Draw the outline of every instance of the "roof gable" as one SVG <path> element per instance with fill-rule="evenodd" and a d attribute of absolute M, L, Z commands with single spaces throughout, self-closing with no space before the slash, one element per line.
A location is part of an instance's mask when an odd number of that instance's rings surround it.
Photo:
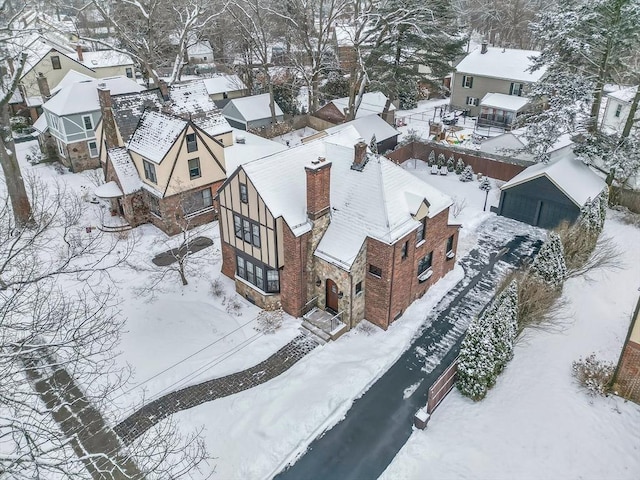
<path fill-rule="evenodd" d="M 355 128 L 364 140 L 369 143 L 374 135 L 375 135 L 377 143 L 399 135 L 398 131 L 379 116 L 374 114 L 358 117 L 356 119 L 330 128 L 325 131 L 329 134 L 337 132 L 351 125 Z"/>
<path fill-rule="evenodd" d="M 457 73 L 488 77 L 499 79 L 512 80 L 528 83 L 532 83 L 537 81 L 544 75 L 546 68 L 541 68 L 533 72 L 527 71 L 532 65 L 531 57 L 540 56 L 540 51 L 488 47 L 486 53 L 482 54 L 480 48 L 477 48 L 468 54 L 456 67 Z"/>
<path fill-rule="evenodd" d="M 237 112 L 240 116 L 239 120 L 244 120 L 247 122 L 265 119 L 271 117 L 271 112 L 269 104 L 270 98 L 270 94 L 261 94 L 233 99 L 229 101 L 222 111 L 224 115 L 230 116 L 230 118 L 235 118 L 231 113 Z M 283 113 L 278 104 L 274 102 L 275 112 L 276 116 L 282 116 Z"/>
<path fill-rule="evenodd" d="M 364 94 L 360 105 L 356 114 L 356 118 L 358 118 L 373 114 L 379 115 L 384 112 L 384 108 L 388 99 L 382 92 L 376 91 L 378 92 L 369 92 Z M 349 101 L 349 97 L 344 97 L 342 98 L 336 99 L 331 102 L 335 105 L 340 112 L 344 112 L 348 107 Z M 397 108 L 392 104 L 390 104 L 389 111 L 393 111 Z"/>
<path fill-rule="evenodd" d="M 161 163 L 171 148 L 184 131 L 188 122 L 180 118 L 153 111 L 146 111 L 141 118 L 139 124 L 128 143 L 127 148 L 132 151 L 157 164 Z"/>

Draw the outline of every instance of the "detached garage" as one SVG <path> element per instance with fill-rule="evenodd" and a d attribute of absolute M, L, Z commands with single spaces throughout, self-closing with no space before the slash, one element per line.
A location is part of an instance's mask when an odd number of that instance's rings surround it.
<path fill-rule="evenodd" d="M 501 187 L 501 195 L 497 214 L 533 225 L 549 229 L 555 228 L 563 221 L 573 222 L 578 218 L 581 208 L 588 199 L 592 199 L 599 195 L 606 186 L 605 182 L 586 165 L 582 162 L 573 158 L 562 158 L 546 164 L 537 164 L 527 168 Z"/>

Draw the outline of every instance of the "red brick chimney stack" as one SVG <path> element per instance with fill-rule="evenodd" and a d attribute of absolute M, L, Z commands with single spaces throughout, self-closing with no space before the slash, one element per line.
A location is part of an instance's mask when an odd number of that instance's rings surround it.
<path fill-rule="evenodd" d="M 330 178 L 331 162 L 327 161 L 324 157 L 319 157 L 318 160 L 314 160 L 309 166 L 305 166 L 306 180 L 307 208 L 307 215 L 311 220 L 315 220 L 330 212 Z"/>
<path fill-rule="evenodd" d="M 114 148 L 119 146 L 118 137 L 112 110 L 112 102 L 110 92 L 106 87 L 106 83 L 100 83 L 98 86 L 98 93 L 102 116 L 102 120 L 103 138 L 106 144 L 107 148 Z"/>
<path fill-rule="evenodd" d="M 83 60 L 83 52 L 82 47 L 80 44 L 76 44 L 76 51 L 78 59 L 81 63 Z"/>
<path fill-rule="evenodd" d="M 354 147 L 354 160 L 352 166 L 352 170 L 362 170 L 366 162 L 367 156 L 367 145 L 364 141 L 364 139 L 360 138 Z"/>

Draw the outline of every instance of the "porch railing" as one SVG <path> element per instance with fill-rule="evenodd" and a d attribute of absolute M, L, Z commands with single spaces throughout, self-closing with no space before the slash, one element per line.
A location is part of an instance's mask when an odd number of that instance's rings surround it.
<path fill-rule="evenodd" d="M 302 308 L 300 316 L 302 317 L 308 313 L 312 310 L 317 307 L 318 297 L 314 297 L 305 304 Z"/>
<path fill-rule="evenodd" d="M 342 318 L 343 312 L 341 311 L 335 315 L 330 319 L 331 325 L 331 332 L 335 331 L 341 324 L 345 324 L 342 322 Z"/>

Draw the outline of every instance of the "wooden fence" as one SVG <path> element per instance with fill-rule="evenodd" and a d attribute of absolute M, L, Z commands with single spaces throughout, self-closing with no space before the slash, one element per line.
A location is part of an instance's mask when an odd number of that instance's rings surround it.
<path fill-rule="evenodd" d="M 445 370 L 429 389 L 428 394 L 427 411 L 428 415 L 432 413 L 446 396 L 452 389 L 455 383 L 457 371 L 457 358 Z"/>

